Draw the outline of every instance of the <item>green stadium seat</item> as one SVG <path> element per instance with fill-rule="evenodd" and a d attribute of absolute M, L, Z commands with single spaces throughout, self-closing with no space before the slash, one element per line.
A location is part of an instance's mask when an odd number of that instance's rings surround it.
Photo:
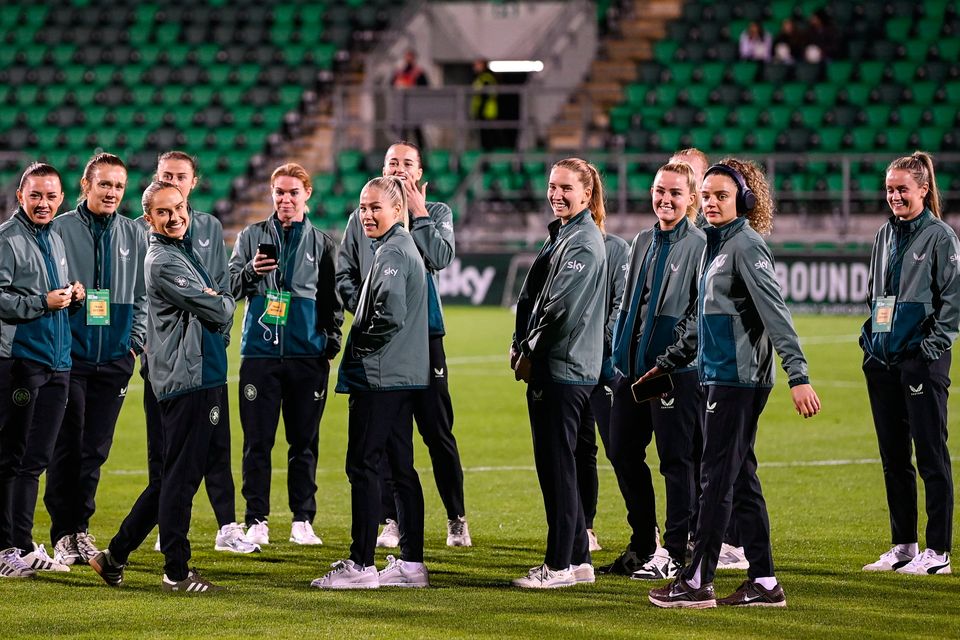
<path fill-rule="evenodd" d="M 687 104 L 693 106 L 702 107 L 708 104 L 711 91 L 711 87 L 701 84 L 694 84 L 681 88 L 677 94 L 677 101 L 683 104 Z M 668 103 L 662 103 L 658 101 L 657 105 L 662 104 L 669 107 Z"/>
<path fill-rule="evenodd" d="M 869 85 L 876 85 L 883 79 L 884 70 L 887 66 L 885 62 L 875 61 L 865 61 L 857 65 L 857 80 L 862 83 Z"/>
<path fill-rule="evenodd" d="M 812 87 L 815 104 L 822 106 L 830 106 L 835 105 L 840 87 L 836 84 L 824 83 L 818 83 Z"/>
<path fill-rule="evenodd" d="M 922 127 L 913 131 L 909 137 L 908 142 L 911 146 L 915 146 L 927 151 L 939 151 L 944 134 L 944 130 L 937 127 Z"/>
<path fill-rule="evenodd" d="M 679 42 L 667 40 L 658 41 L 654 46 L 654 59 L 659 62 L 665 64 L 669 64 L 673 59 L 676 52 L 679 47 Z"/>
<path fill-rule="evenodd" d="M 837 60 L 839 61 L 832 61 L 827 64 L 826 71 L 828 82 L 834 85 L 846 84 L 852 78 L 854 66 L 850 61 Z"/>
<path fill-rule="evenodd" d="M 634 83 L 626 85 L 624 89 L 625 100 L 628 105 L 641 105 L 645 103 L 648 90 L 648 88 L 644 85 Z"/>
<path fill-rule="evenodd" d="M 745 137 L 744 142 L 744 148 L 752 151 L 756 153 L 768 153 L 774 151 L 776 144 L 777 130 L 769 127 L 759 127 L 749 131 Z"/>
<path fill-rule="evenodd" d="M 948 129 L 953 127 L 958 121 L 958 110 L 957 105 L 948 105 L 941 104 L 932 106 L 929 110 L 932 124 L 942 129 Z"/>
<path fill-rule="evenodd" d="M 355 150 L 345 150 L 339 152 L 336 157 L 336 169 L 339 174 L 354 172 L 360 169 L 363 161 L 363 153 Z"/>
<path fill-rule="evenodd" d="M 686 85 L 692 82 L 694 71 L 696 67 L 695 63 L 689 62 L 682 62 L 676 61 L 669 64 L 665 67 L 669 72 L 672 83 L 680 85 Z M 660 67 L 656 67 L 652 65 L 643 65 L 646 67 L 657 70 L 657 77 L 652 80 L 653 83 L 659 81 Z"/>
<path fill-rule="evenodd" d="M 843 136 L 846 130 L 840 127 L 824 127 L 816 130 L 816 135 L 819 140 L 819 144 L 818 149 L 827 152 L 836 152 L 840 150 L 842 144 Z"/>
<path fill-rule="evenodd" d="M 877 143 L 877 147 L 896 152 L 902 152 L 906 149 L 911 129 L 903 126 L 888 127 L 877 133 L 875 139 Z"/>
<path fill-rule="evenodd" d="M 881 128 L 887 125 L 889 122 L 891 107 L 886 104 L 876 104 L 866 106 L 862 111 L 865 117 L 865 124 L 874 128 Z"/>
<path fill-rule="evenodd" d="M 911 129 L 920 126 L 925 108 L 923 105 L 901 105 L 895 108 L 896 116 L 899 125 Z M 951 113 L 955 111 L 952 107 L 948 107 Z"/>
<path fill-rule="evenodd" d="M 913 26 L 913 21 L 911 17 L 898 17 L 887 20 L 885 26 L 885 30 L 887 38 L 894 41 L 901 42 L 907 41 Z"/>

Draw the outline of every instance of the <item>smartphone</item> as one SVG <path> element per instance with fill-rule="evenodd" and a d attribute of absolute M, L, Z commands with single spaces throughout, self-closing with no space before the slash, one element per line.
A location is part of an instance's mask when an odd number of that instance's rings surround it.
<path fill-rule="evenodd" d="M 277 249 L 276 245 L 271 243 L 258 243 L 258 253 L 265 255 L 269 259 L 276 261 L 278 256 Z"/>
<path fill-rule="evenodd" d="M 673 390 L 674 385 L 670 374 L 663 374 L 643 381 L 634 383 L 631 387 L 632 394 L 636 403 L 640 404 L 661 396 Z"/>

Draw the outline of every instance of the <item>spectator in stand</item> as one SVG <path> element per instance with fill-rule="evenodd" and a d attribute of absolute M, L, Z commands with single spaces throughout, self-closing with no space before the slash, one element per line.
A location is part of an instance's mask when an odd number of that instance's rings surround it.
<path fill-rule="evenodd" d="M 838 57 L 841 47 L 841 40 L 840 35 L 826 13 L 821 10 L 811 15 L 805 37 L 804 59 L 809 63 L 818 64 Z"/>
<path fill-rule="evenodd" d="M 781 23 L 781 31 L 774 40 L 773 45 L 773 57 L 775 62 L 786 64 L 792 64 L 803 58 L 807 42 L 806 37 L 802 30 L 798 28 L 792 19 L 788 18 Z"/>
<path fill-rule="evenodd" d="M 417 60 L 417 52 L 413 49 L 408 49 L 405 53 L 401 63 L 391 78 L 392 88 L 404 90 L 417 87 L 428 87 L 429 83 L 426 73 Z M 407 123 L 407 110 L 405 105 L 401 105 L 402 122 L 400 128 L 399 134 L 400 139 L 412 139 L 420 149 L 424 148 L 424 136 L 421 128 Z"/>
<path fill-rule="evenodd" d="M 739 55 L 742 60 L 746 60 L 764 62 L 770 61 L 772 56 L 772 38 L 770 34 L 764 30 L 761 24 L 756 21 L 752 21 L 740 35 L 739 44 Z"/>

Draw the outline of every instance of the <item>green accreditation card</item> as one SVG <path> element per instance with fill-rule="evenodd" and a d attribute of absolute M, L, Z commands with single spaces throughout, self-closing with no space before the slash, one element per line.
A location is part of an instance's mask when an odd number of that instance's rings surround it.
<path fill-rule="evenodd" d="M 110 289 L 88 289 L 86 292 L 86 322 L 88 326 L 105 326 L 110 325 Z"/>
<path fill-rule="evenodd" d="M 896 296 L 883 296 L 877 298 L 874 304 L 872 316 L 872 333 L 891 332 L 892 322 L 896 300 Z"/>
<path fill-rule="evenodd" d="M 274 290 L 267 290 L 266 295 L 266 307 L 263 319 L 264 323 L 281 326 L 285 326 L 288 318 L 291 295 L 290 292 L 281 292 Z"/>

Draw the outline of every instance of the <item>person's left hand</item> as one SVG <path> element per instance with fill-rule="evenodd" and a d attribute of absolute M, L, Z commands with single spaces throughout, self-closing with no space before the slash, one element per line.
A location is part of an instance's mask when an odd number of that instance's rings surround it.
<path fill-rule="evenodd" d="M 86 296 L 85 291 L 85 287 L 79 281 L 75 281 L 71 283 L 73 286 L 72 293 L 71 304 L 79 304 L 84 301 Z"/>
<path fill-rule="evenodd" d="M 415 182 L 411 176 L 407 175 L 403 183 L 407 198 L 408 210 L 413 218 L 427 217 L 429 215 L 426 208 L 426 195 L 428 182 L 424 182 L 418 190 Z"/>
<path fill-rule="evenodd" d="M 514 369 L 515 373 L 515 379 L 522 382 L 529 383 L 532 370 L 532 364 L 531 360 L 521 353 L 517 359 Z"/>
<path fill-rule="evenodd" d="M 797 413 L 805 418 L 813 417 L 821 411 L 821 405 L 820 400 L 811 384 L 802 384 L 791 388 L 791 394 Z"/>

